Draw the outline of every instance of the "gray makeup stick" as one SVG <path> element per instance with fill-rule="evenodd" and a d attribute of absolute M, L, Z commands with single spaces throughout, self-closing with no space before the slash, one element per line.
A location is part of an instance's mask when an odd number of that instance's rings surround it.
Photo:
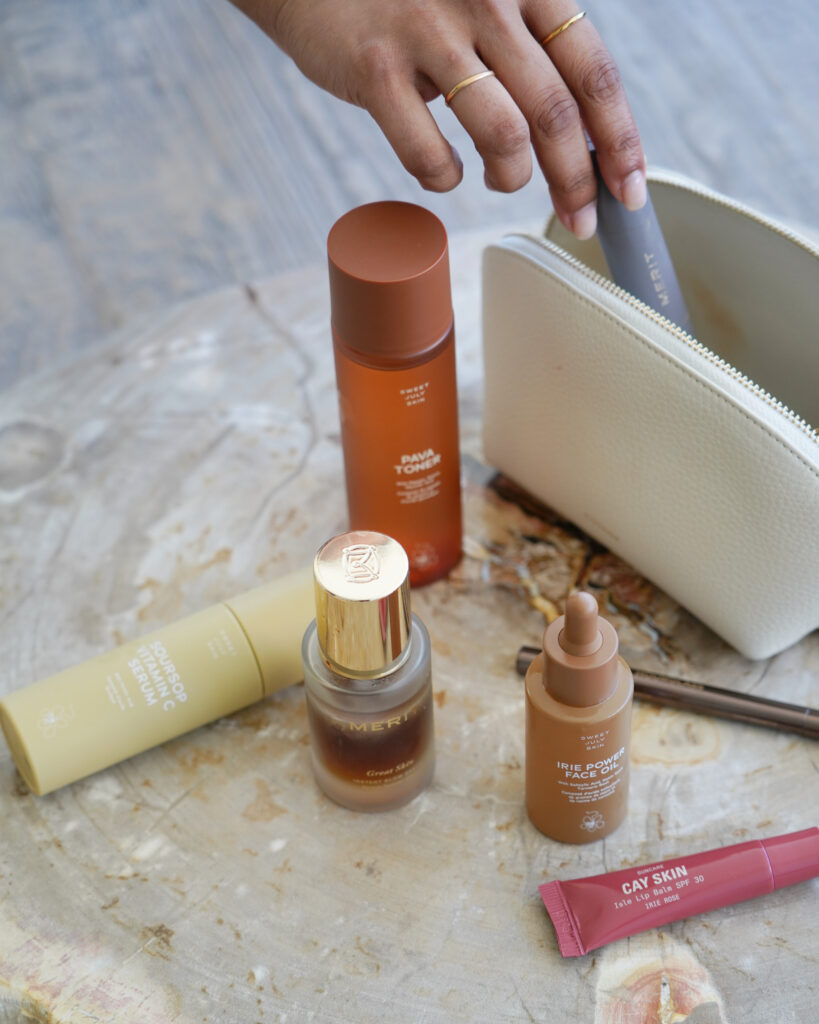
<path fill-rule="evenodd" d="M 639 211 L 630 211 L 610 193 L 599 170 L 596 155 L 593 150 L 591 154 L 597 178 L 597 234 L 614 282 L 687 332 L 693 333 L 690 317 L 683 298 L 670 256 L 649 195 L 645 205 Z"/>

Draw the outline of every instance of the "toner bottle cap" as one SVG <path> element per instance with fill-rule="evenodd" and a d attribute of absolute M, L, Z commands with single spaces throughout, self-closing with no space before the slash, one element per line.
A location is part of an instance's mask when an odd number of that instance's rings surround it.
<path fill-rule="evenodd" d="M 596 599 L 589 592 L 574 592 L 566 601 L 566 613 L 549 625 L 543 636 L 545 688 L 553 698 L 561 703 L 577 707 L 588 707 L 596 705 L 607 699 L 614 691 L 617 683 L 618 639 L 614 627 L 599 615 Z"/>
<path fill-rule="evenodd" d="M 451 328 L 453 321 L 447 239 L 445 228 L 439 219 L 426 208 L 405 202 L 385 201 L 360 206 L 343 215 L 330 230 L 327 246 L 329 263 L 332 325 L 337 338 L 347 347 L 386 366 L 420 357 L 440 342 Z"/>

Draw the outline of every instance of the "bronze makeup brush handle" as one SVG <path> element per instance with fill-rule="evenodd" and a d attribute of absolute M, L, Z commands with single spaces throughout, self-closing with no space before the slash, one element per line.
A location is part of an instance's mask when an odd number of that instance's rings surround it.
<path fill-rule="evenodd" d="M 782 702 L 654 673 L 633 669 L 635 698 L 666 706 L 790 732 L 815 739 L 819 738 L 819 711 L 811 708 Z M 516 661 L 516 671 L 523 676 L 541 649 L 531 646 L 524 646 L 519 649 Z"/>

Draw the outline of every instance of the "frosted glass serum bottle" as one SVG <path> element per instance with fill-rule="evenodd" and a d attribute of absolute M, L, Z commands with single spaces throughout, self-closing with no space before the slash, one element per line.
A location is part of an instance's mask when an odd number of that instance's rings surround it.
<path fill-rule="evenodd" d="M 318 785 L 334 801 L 355 811 L 386 810 L 407 803 L 431 781 L 434 767 L 433 703 L 429 637 L 421 621 L 410 612 L 407 554 L 394 539 L 372 531 L 356 531 L 331 539 L 318 551 L 315 561 L 316 620 L 308 627 L 303 643 L 304 675 L 313 769 Z"/>

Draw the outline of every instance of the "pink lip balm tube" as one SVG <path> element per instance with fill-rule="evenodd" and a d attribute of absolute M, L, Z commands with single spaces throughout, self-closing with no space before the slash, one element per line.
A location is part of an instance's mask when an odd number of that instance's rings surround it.
<path fill-rule="evenodd" d="M 555 929 L 563 957 L 580 956 L 616 940 L 701 913 L 744 901 L 819 876 L 819 828 L 813 827 L 803 831 L 734 845 L 715 850 L 600 875 L 567 881 L 553 881 L 538 887 Z"/>

